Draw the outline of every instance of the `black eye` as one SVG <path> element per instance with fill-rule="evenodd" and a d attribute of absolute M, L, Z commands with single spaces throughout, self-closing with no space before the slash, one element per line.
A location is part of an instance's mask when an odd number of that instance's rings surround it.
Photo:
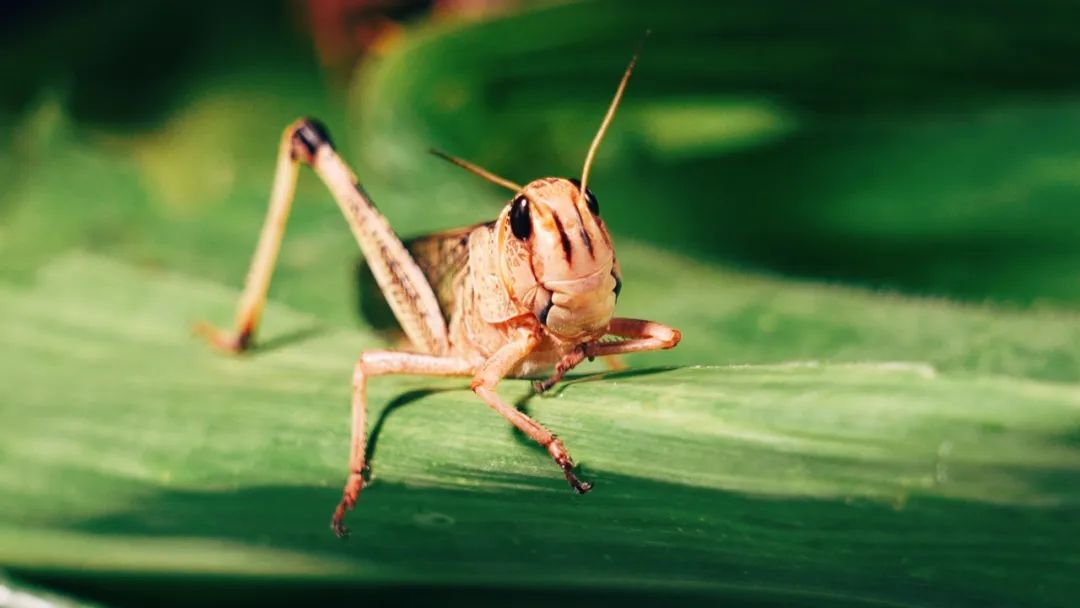
<path fill-rule="evenodd" d="M 509 217 L 512 231 L 515 237 L 521 240 L 529 238 L 532 228 L 528 200 L 524 195 L 519 195 L 512 203 Z"/>
<path fill-rule="evenodd" d="M 597 199 L 590 189 L 586 188 L 585 196 L 588 209 L 595 215 L 599 215 L 599 205 Z M 576 186 L 579 190 L 581 186 L 580 180 L 574 178 L 568 180 Z"/>
<path fill-rule="evenodd" d="M 595 215 L 599 215 L 600 211 L 598 201 L 597 199 L 590 189 L 586 188 L 586 199 L 587 205 L 590 211 Z"/>

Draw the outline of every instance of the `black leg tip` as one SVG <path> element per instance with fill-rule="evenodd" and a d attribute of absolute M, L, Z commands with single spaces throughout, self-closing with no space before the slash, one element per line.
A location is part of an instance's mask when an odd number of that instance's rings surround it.
<path fill-rule="evenodd" d="M 591 483 L 579 480 L 573 472 L 573 465 L 568 461 L 559 464 L 563 469 L 566 480 L 576 494 L 584 494 L 588 492 L 593 488 Z"/>
<path fill-rule="evenodd" d="M 324 145 L 333 148 L 333 144 L 326 128 L 320 121 L 310 118 L 304 118 L 297 125 L 293 134 L 294 155 L 298 154 L 305 161 L 310 163 L 315 156 L 318 149 Z"/>

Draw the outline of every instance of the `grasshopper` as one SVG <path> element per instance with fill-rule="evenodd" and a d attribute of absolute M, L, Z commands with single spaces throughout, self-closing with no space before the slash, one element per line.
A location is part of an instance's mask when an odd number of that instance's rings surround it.
<path fill-rule="evenodd" d="M 201 322 L 196 330 L 216 348 L 233 354 L 251 349 L 294 196 L 299 164 L 309 165 L 323 181 L 343 212 L 378 286 L 412 348 L 405 350 L 369 350 L 361 353 L 352 374 L 350 470 L 341 497 L 330 526 L 339 537 L 347 534 L 344 515 L 354 507 L 364 484 L 366 449 L 366 386 L 371 377 L 394 374 L 472 377 L 471 388 L 481 400 L 548 451 L 575 492 L 586 493 L 592 486 L 576 477 L 572 459 L 563 444 L 552 432 L 502 399 L 495 390 L 502 377 L 549 377 L 533 384 L 537 393 L 548 389 L 584 359 L 675 347 L 682 337 L 677 329 L 652 321 L 613 317 L 622 282 L 620 268 L 596 198 L 587 185 L 590 168 L 600 143 L 615 114 L 637 60 L 636 52 L 626 69 L 585 158 L 580 179 L 542 178 L 521 186 L 462 159 L 439 153 L 443 158 L 515 194 L 494 221 L 421 237 L 406 244 L 397 236 L 345 162 L 338 155 L 324 126 L 314 119 L 302 118 L 286 128 L 281 139 L 269 208 L 239 303 L 233 330 L 226 332 Z"/>

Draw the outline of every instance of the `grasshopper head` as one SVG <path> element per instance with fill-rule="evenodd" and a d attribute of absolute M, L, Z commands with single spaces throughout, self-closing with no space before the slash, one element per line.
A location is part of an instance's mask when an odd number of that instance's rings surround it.
<path fill-rule="evenodd" d="M 565 339 L 581 338 L 603 333 L 612 317 L 621 282 L 610 237 L 600 216 L 597 198 L 587 188 L 583 196 L 577 179 L 545 178 L 528 183 L 501 213 L 496 226 L 503 282 L 518 301 L 533 311 L 549 331 Z"/>
<path fill-rule="evenodd" d="M 610 237 L 601 219 L 597 199 L 587 187 L 589 172 L 598 147 L 614 117 L 640 52 L 640 46 L 624 72 L 613 98 L 586 155 L 581 180 L 552 178 L 536 180 L 523 187 L 500 216 L 498 226 L 498 243 L 502 259 L 503 280 L 514 297 L 533 311 L 550 332 L 565 339 L 595 339 L 603 335 L 613 315 L 615 303 L 621 288 L 621 280 Z"/>
<path fill-rule="evenodd" d="M 615 94 L 587 152 L 580 179 L 546 178 L 533 181 L 523 187 L 471 163 L 433 150 L 435 154 L 491 182 L 512 190 L 517 194 L 500 215 L 496 227 L 501 279 L 515 300 L 535 314 L 551 333 L 568 340 L 584 340 L 600 338 L 608 327 L 621 286 L 621 280 L 610 237 L 602 220 L 597 199 L 587 186 L 589 172 L 598 147 L 616 112 L 640 52 L 640 46 L 624 72 Z"/>

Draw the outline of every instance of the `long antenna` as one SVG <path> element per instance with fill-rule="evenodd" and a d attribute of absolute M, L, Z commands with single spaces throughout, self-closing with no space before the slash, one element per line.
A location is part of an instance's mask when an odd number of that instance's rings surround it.
<path fill-rule="evenodd" d="M 580 181 L 581 185 L 579 192 L 583 194 L 586 190 L 589 172 L 598 147 L 614 117 L 632 72 L 637 62 L 645 41 L 652 31 L 647 29 L 624 73 L 612 101 L 602 122 L 593 140 L 586 156 Z"/>
<path fill-rule="evenodd" d="M 490 182 L 511 190 L 515 192 L 519 192 L 523 189 L 520 185 L 492 173 L 472 163 L 445 153 L 439 150 L 433 148 L 428 151 L 434 155 L 468 171 Z"/>

